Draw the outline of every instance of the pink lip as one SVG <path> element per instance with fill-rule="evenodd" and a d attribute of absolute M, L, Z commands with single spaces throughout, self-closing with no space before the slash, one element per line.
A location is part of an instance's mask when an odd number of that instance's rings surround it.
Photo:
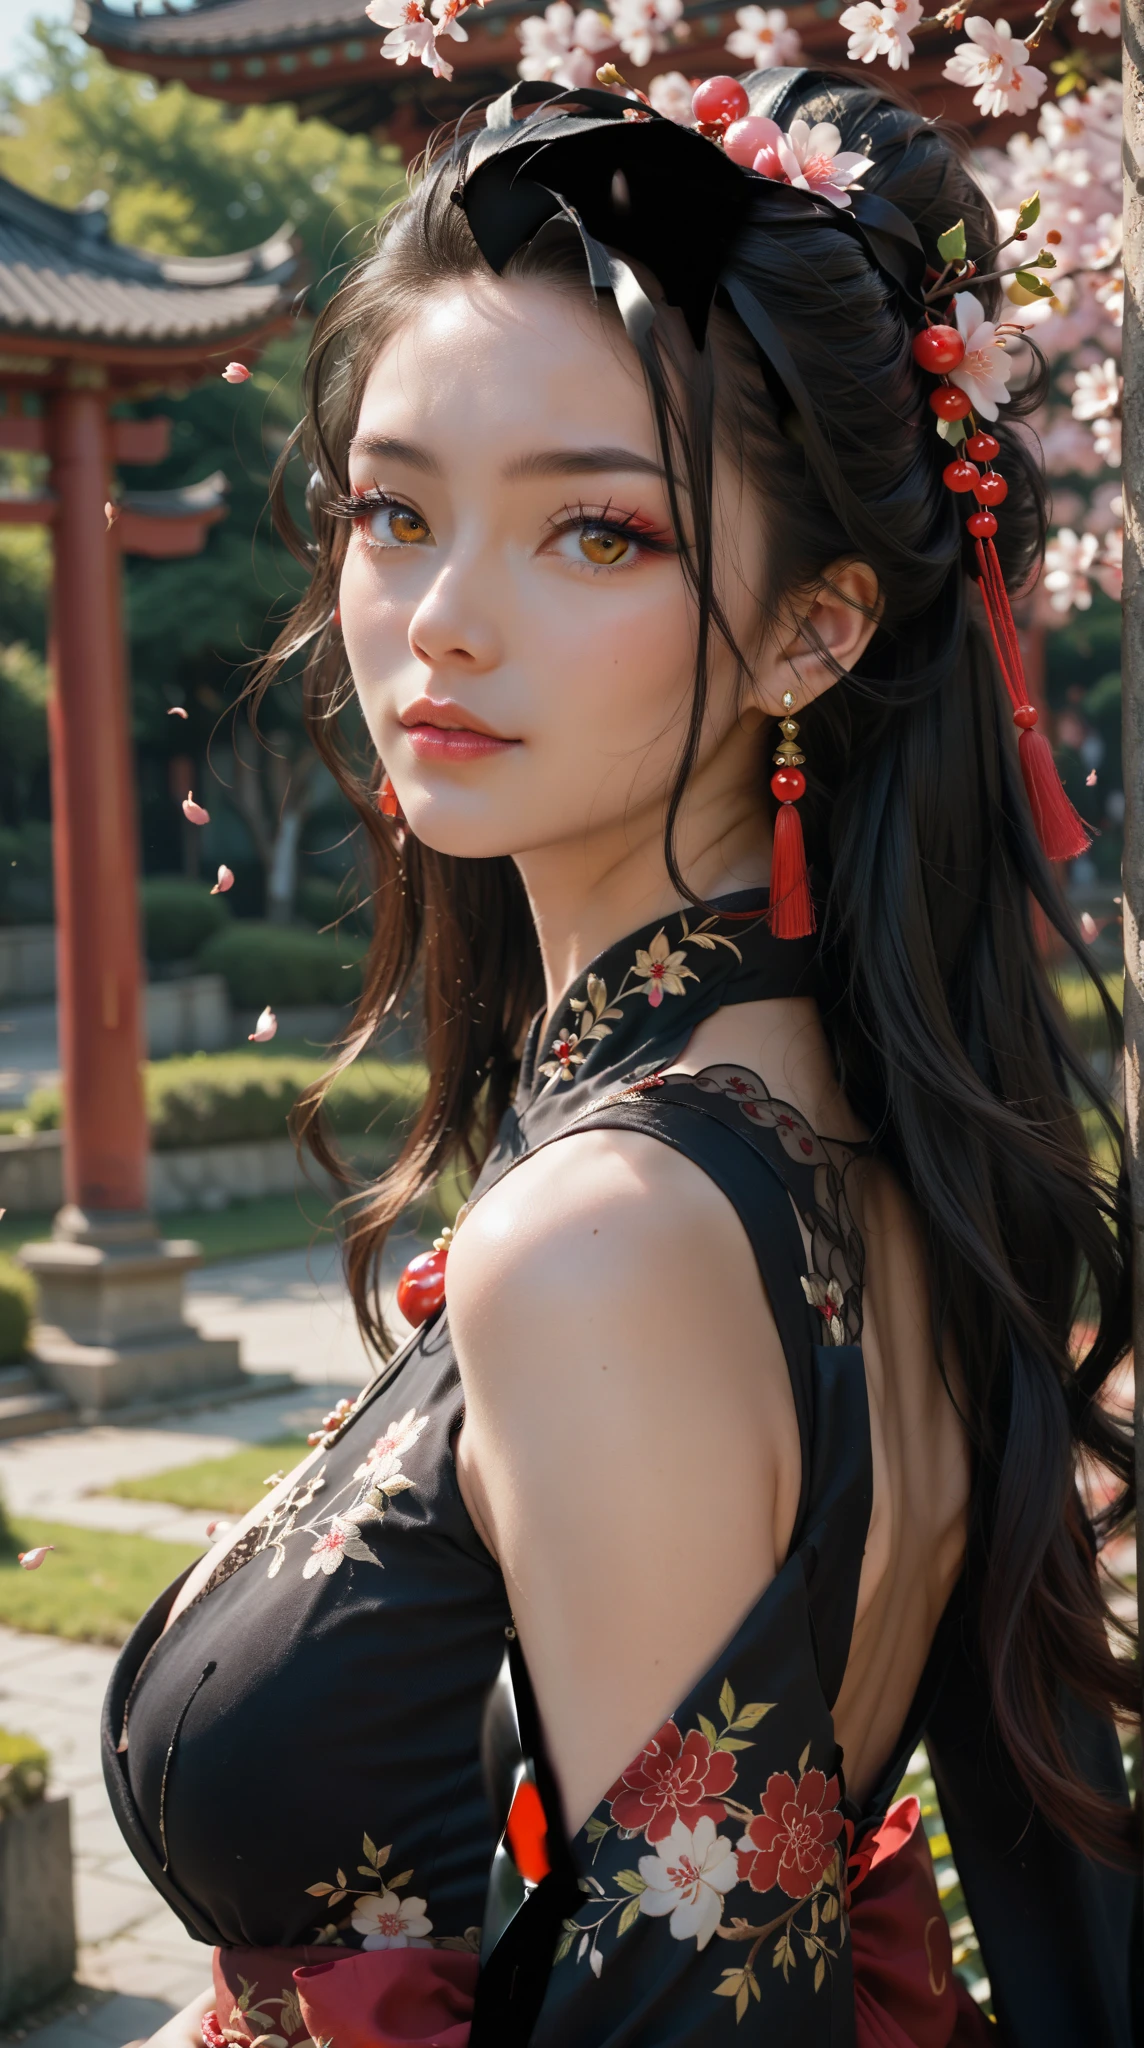
<path fill-rule="evenodd" d="M 444 728 L 427 722 L 405 726 L 406 737 L 415 756 L 423 760 L 463 760 L 474 759 L 511 748 L 520 743 L 466 727 Z"/>

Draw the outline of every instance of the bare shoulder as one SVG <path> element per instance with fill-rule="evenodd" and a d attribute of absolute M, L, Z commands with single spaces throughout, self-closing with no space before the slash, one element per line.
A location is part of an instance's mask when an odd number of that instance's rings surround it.
<path fill-rule="evenodd" d="M 786 1364 L 748 1240 L 730 1203 L 700 1170 L 654 1139 L 628 1132 L 586 1132 L 565 1137 L 512 1170 L 466 1217 L 449 1256 L 448 1313 L 466 1404 L 456 1463 L 466 1501 L 504 1573 L 574 1825 L 715 1656 L 781 1562 L 799 1491 L 799 1442 Z"/>

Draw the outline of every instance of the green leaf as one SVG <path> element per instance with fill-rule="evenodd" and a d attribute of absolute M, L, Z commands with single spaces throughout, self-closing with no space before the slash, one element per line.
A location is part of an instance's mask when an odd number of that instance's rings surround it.
<path fill-rule="evenodd" d="M 640 1914 L 640 1906 L 638 1897 L 633 1897 L 625 1906 L 621 1914 L 617 1928 L 617 1937 L 624 1935 L 634 1925 Z"/>
<path fill-rule="evenodd" d="M 1030 268 L 1057 268 L 1057 260 L 1054 254 L 1046 247 L 1041 249 L 1037 257 L 1030 260 Z"/>
<path fill-rule="evenodd" d="M 1025 231 L 1036 222 L 1040 215 L 1041 207 L 1039 189 L 1021 204 L 1018 212 L 1016 224 L 1016 233 Z"/>
<path fill-rule="evenodd" d="M 1051 286 L 1032 272 L 1027 270 L 1018 270 L 1016 274 L 1016 283 L 1032 297 L 1042 299 L 1052 298 L 1054 294 Z"/>
<path fill-rule="evenodd" d="M 378 1853 L 375 1844 L 366 1832 L 362 1840 L 362 1847 L 363 1853 L 372 1865 L 376 1867 Z"/>
<path fill-rule="evenodd" d="M 615 1881 L 621 1890 L 637 1897 L 646 1889 L 645 1881 L 636 1871 L 619 1871 L 616 1876 Z"/>
<path fill-rule="evenodd" d="M 966 431 L 964 419 L 952 421 L 938 419 L 936 425 L 939 436 L 952 446 L 958 446 L 966 437 Z"/>
<path fill-rule="evenodd" d="M 719 1698 L 719 1709 L 727 1723 L 733 1722 L 736 1714 L 736 1707 L 735 1696 L 728 1679 L 724 1681 Z"/>
<path fill-rule="evenodd" d="M 565 1931 L 561 1935 L 556 1948 L 554 1962 L 558 1963 L 566 1959 L 571 1949 L 574 1933 Z"/>
<path fill-rule="evenodd" d="M 701 1731 L 712 1748 L 716 1746 L 718 1739 L 718 1733 L 713 1723 L 701 1714 L 697 1717 Z"/>
<path fill-rule="evenodd" d="M 821 1989 L 825 1976 L 825 1959 L 820 1955 L 817 1960 L 814 1975 L 814 1989 L 817 1993 Z"/>
<path fill-rule="evenodd" d="M 730 1752 L 741 1751 L 753 1746 L 751 1742 L 729 1735 L 724 1735 L 713 1745 L 716 1751 Z"/>
<path fill-rule="evenodd" d="M 611 1824 L 597 1817 L 593 1816 L 587 1821 L 585 1831 L 589 1842 L 597 1842 L 605 1837 L 611 1830 Z"/>
<path fill-rule="evenodd" d="M 388 1888 L 395 1889 L 407 1884 L 413 1876 L 413 1870 L 409 1869 L 387 1879 L 386 1884 Z"/>
<path fill-rule="evenodd" d="M 749 1704 L 740 1710 L 733 1721 L 732 1726 L 736 1731 L 744 1731 L 752 1729 L 772 1710 L 775 1703 L 764 1703 L 757 1702 Z"/>
<path fill-rule="evenodd" d="M 331 1893 L 334 1888 L 327 1883 L 316 1883 L 306 1888 L 307 1895 L 318 1897 L 323 1897 Z"/>
<path fill-rule="evenodd" d="M 967 251 L 966 233 L 963 220 L 959 220 L 955 225 L 937 238 L 937 249 L 944 262 L 958 264 L 965 262 Z"/>

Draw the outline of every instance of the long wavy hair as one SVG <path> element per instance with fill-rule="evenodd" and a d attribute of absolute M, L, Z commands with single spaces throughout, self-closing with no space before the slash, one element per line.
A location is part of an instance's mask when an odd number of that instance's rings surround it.
<path fill-rule="evenodd" d="M 1100 1583 L 1098 1542 L 1126 1524 L 1133 1507 L 1130 1432 L 1103 1396 L 1128 1343 L 1131 1242 L 1119 1119 L 1070 1035 L 1045 962 L 1048 932 L 1091 979 L 1114 1042 L 1120 1025 L 1038 844 L 1019 775 L 1010 713 L 979 618 L 961 510 L 940 483 L 945 459 L 900 304 L 855 240 L 825 225 L 774 223 L 760 207 L 741 230 L 731 265 L 768 312 L 802 376 L 821 433 L 804 435 L 785 393 L 729 310 L 716 311 L 703 352 L 655 329 L 641 351 L 697 626 L 693 704 L 666 815 L 666 870 L 683 898 L 696 901 L 676 860 L 673 831 L 701 738 L 711 635 L 725 634 L 712 543 L 712 459 L 718 445 L 740 461 L 766 531 L 769 586 L 758 595 L 763 622 L 845 556 L 870 562 L 881 586 L 879 625 L 863 658 L 801 716 L 809 769 L 803 816 L 822 914 L 826 1025 L 845 1092 L 913 1200 L 927 1238 L 937 1355 L 956 1347 L 974 1463 L 971 1543 L 983 1562 L 981 1643 L 998 1730 L 1042 1813 L 1091 1854 L 1123 1858 L 1131 1821 L 1079 1777 L 1060 1737 L 1062 1687 L 1105 1716 L 1132 1716 L 1136 1684 Z M 322 1124 L 324 1090 L 413 991 L 423 1014 L 429 1088 L 394 1165 L 347 1208 L 345 1267 L 362 1332 L 384 1357 L 390 1349 L 379 1302 L 380 1260 L 393 1220 L 450 1165 L 477 1171 L 513 1090 L 526 1025 L 544 997 L 538 947 L 522 884 L 512 859 L 447 857 L 392 829 L 375 807 L 379 767 L 339 716 L 352 691 L 335 608 L 348 527 L 329 507 L 348 491 L 346 451 L 376 354 L 426 292 L 486 270 L 462 210 L 449 199 L 464 138 L 455 131 L 430 153 L 372 253 L 343 284 L 318 321 L 308 362 L 306 415 L 294 438 L 311 472 L 309 535 L 287 513 L 284 454 L 273 489 L 278 525 L 313 580 L 254 683 L 255 698 L 304 649 L 307 715 L 314 744 L 359 816 L 371 866 L 374 927 L 360 1003 L 329 1075 L 302 1100 L 297 1128 L 322 1166 L 350 1181 Z M 960 218 L 982 273 L 1000 236 L 959 142 L 885 91 L 829 74 L 802 75 L 782 113 L 837 122 L 844 144 L 875 160 L 864 182 L 911 218 L 934 265 L 937 236 Z M 1010 589 L 1029 583 L 1043 552 L 1046 505 L 1035 441 L 1019 424 L 1044 395 L 1036 368 L 996 429 L 1009 492 L 997 542 Z M 556 290 L 585 291 L 582 259 L 549 233 L 514 257 L 507 274 L 548 278 Z M 1111 1498 L 1090 1517 L 1077 1475 L 1098 1464 L 1112 1477 Z M 759 804 L 769 803 L 765 731 L 759 757 Z M 826 444 L 837 467 L 824 478 L 813 450 Z M 983 282 L 978 295 L 996 313 L 999 286 Z M 1087 1331 L 1081 1357 L 1071 1347 L 1082 1315 Z"/>

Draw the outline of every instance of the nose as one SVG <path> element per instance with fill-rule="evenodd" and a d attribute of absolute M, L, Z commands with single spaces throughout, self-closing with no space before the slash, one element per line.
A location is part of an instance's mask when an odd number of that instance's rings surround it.
<path fill-rule="evenodd" d="M 491 594 L 487 564 L 483 572 L 475 559 L 466 563 L 453 561 L 444 565 L 413 613 L 409 628 L 409 644 L 414 656 L 428 668 L 440 671 L 453 669 L 470 674 L 488 672 L 500 665 L 504 641 L 491 608 Z"/>

